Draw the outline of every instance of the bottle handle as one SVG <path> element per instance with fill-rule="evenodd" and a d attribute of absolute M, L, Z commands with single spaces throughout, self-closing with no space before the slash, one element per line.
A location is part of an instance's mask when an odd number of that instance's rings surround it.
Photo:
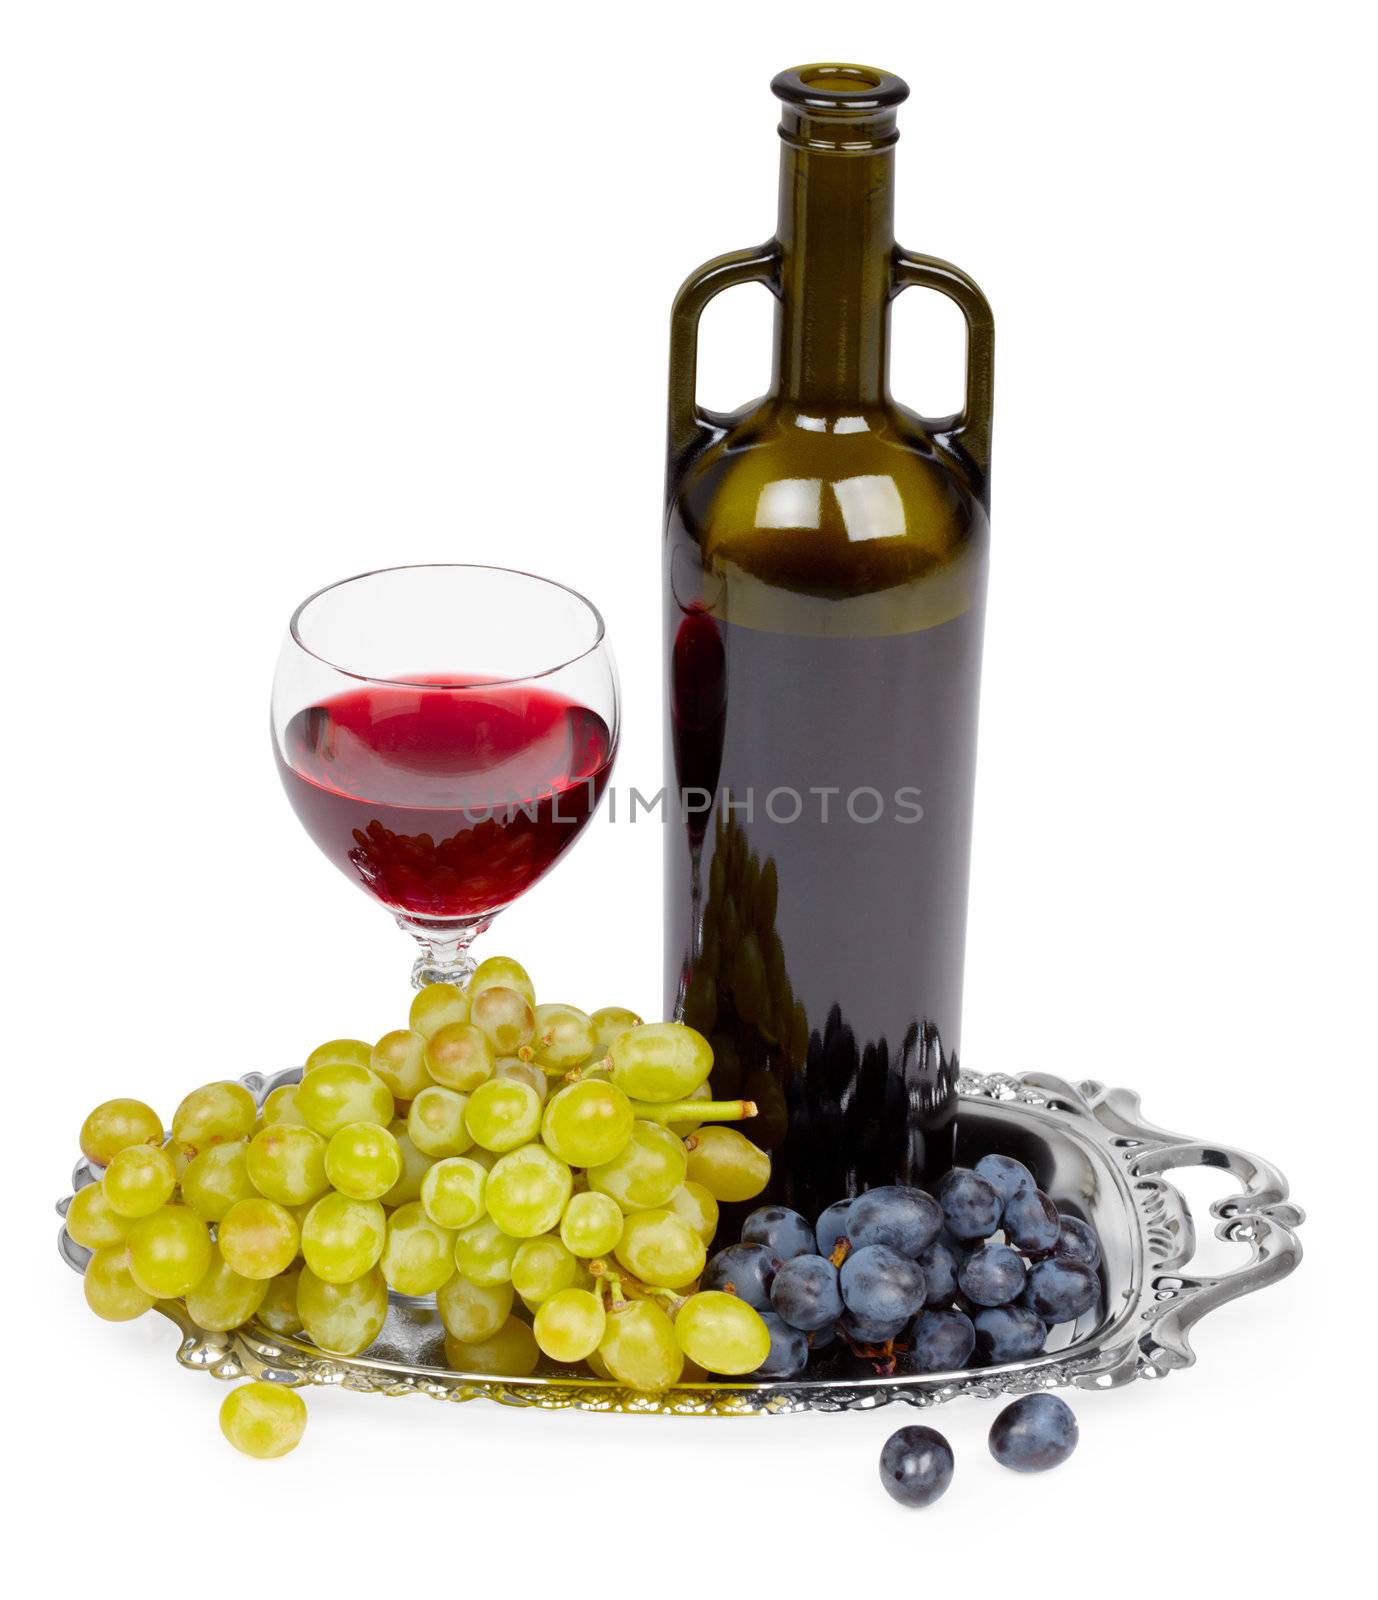
<path fill-rule="evenodd" d="M 774 239 L 763 245 L 722 255 L 704 264 L 687 278 L 677 293 L 672 307 L 669 367 L 668 445 L 671 464 L 678 462 L 695 443 L 719 425 L 714 415 L 698 407 L 696 393 L 698 328 L 702 312 L 710 300 L 728 288 L 751 282 L 764 282 L 778 294 L 779 245 Z"/>
<path fill-rule="evenodd" d="M 946 261 L 897 248 L 894 255 L 892 299 L 907 287 L 921 287 L 939 291 L 957 304 L 965 319 L 967 330 L 966 386 L 963 409 L 956 417 L 940 419 L 934 430 L 958 439 L 984 480 L 989 473 L 992 429 L 994 328 L 991 309 L 980 289 L 968 275 Z"/>

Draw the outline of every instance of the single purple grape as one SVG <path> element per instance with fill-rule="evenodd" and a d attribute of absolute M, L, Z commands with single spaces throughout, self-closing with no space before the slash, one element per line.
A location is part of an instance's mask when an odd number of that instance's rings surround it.
<path fill-rule="evenodd" d="M 1000 1227 L 1003 1204 L 999 1193 L 992 1185 L 968 1168 L 954 1168 L 943 1178 L 938 1194 L 944 1222 L 951 1233 L 961 1240 L 986 1239 Z"/>
<path fill-rule="evenodd" d="M 837 1270 L 829 1260 L 817 1255 L 802 1255 L 783 1263 L 775 1273 L 770 1292 L 771 1306 L 789 1325 L 805 1332 L 816 1330 L 839 1320 L 843 1310 Z"/>
<path fill-rule="evenodd" d="M 918 1264 L 923 1271 L 926 1285 L 925 1304 L 929 1306 L 950 1305 L 957 1291 L 958 1258 L 949 1247 L 940 1240 L 936 1240 L 917 1257 Z"/>
<path fill-rule="evenodd" d="M 1096 1271 L 1082 1262 L 1054 1257 L 1035 1264 L 1029 1271 L 1021 1303 L 1050 1325 L 1074 1321 L 1098 1302 L 1101 1282 Z"/>
<path fill-rule="evenodd" d="M 1094 1230 L 1081 1219 L 1063 1213 L 1060 1218 L 1059 1234 L 1054 1250 L 1055 1258 L 1080 1261 L 1094 1269 L 1099 1267 L 1102 1259 L 1100 1242 Z"/>
<path fill-rule="evenodd" d="M 881 1453 L 879 1467 L 881 1480 L 891 1497 L 906 1507 L 921 1508 L 930 1505 L 945 1493 L 952 1479 L 954 1466 L 953 1452 L 947 1440 L 935 1430 L 925 1426 L 911 1425 L 900 1429 L 887 1441 Z"/>
<path fill-rule="evenodd" d="M 840 1268 L 839 1283 L 844 1305 L 858 1317 L 871 1323 L 905 1322 L 924 1306 L 926 1283 L 922 1268 L 914 1261 L 883 1245 L 867 1245 L 851 1251 Z"/>
<path fill-rule="evenodd" d="M 884 1245 L 912 1260 L 937 1238 L 943 1222 L 942 1210 L 934 1199 L 922 1190 L 908 1186 L 890 1185 L 873 1189 L 852 1201 L 847 1217 L 846 1233 L 854 1248 L 866 1245 Z"/>
<path fill-rule="evenodd" d="M 916 1369 L 922 1373 L 961 1371 L 970 1363 L 975 1347 L 975 1330 L 971 1321 L 963 1312 L 953 1309 L 934 1308 L 923 1312 L 914 1320 L 911 1347 Z"/>
<path fill-rule="evenodd" d="M 972 1314 L 971 1320 L 974 1328 L 976 1357 L 985 1364 L 1002 1365 L 1029 1359 L 1042 1351 L 1047 1335 L 1046 1325 L 1036 1313 L 1021 1305 L 980 1309 Z"/>
<path fill-rule="evenodd" d="M 730 1246 L 714 1255 L 708 1263 L 701 1279 L 701 1289 L 731 1292 L 758 1311 L 768 1310 L 771 1304 L 770 1291 L 773 1280 L 781 1264 L 780 1258 L 760 1244 L 738 1244 Z"/>
<path fill-rule="evenodd" d="M 1020 1190 L 1035 1190 L 1037 1186 L 1035 1178 L 1029 1168 L 1014 1158 L 1005 1155 L 991 1154 L 983 1157 L 975 1164 L 974 1171 L 997 1190 L 1004 1202 L 1008 1202 Z"/>
<path fill-rule="evenodd" d="M 805 1370 L 810 1352 L 809 1338 L 805 1333 L 791 1327 L 773 1311 L 765 1311 L 760 1314 L 771 1336 L 770 1350 L 764 1362 L 756 1369 L 755 1376 L 765 1379 L 780 1380 L 797 1376 Z"/>
<path fill-rule="evenodd" d="M 963 1294 L 974 1304 L 989 1307 L 1007 1305 L 1017 1299 L 1025 1286 L 1026 1270 L 1023 1258 L 1014 1250 L 1004 1244 L 985 1244 L 969 1254 L 959 1269 L 958 1282 Z"/>
<path fill-rule="evenodd" d="M 1078 1442 L 1079 1430 L 1074 1413 L 1062 1398 L 1046 1393 L 1035 1393 L 1021 1397 L 1003 1409 L 992 1424 L 989 1436 L 989 1449 L 995 1460 L 1010 1469 L 1021 1472 L 1040 1472 L 1061 1464 L 1072 1454 Z"/>
<path fill-rule="evenodd" d="M 1002 1224 L 1007 1242 L 1026 1253 L 1041 1253 L 1052 1249 L 1057 1241 L 1061 1220 L 1054 1204 L 1046 1194 L 1035 1189 L 1019 1191 L 1003 1205 Z"/>

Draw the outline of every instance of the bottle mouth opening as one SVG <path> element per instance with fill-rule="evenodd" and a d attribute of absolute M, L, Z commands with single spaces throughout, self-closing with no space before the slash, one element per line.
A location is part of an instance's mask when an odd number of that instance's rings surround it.
<path fill-rule="evenodd" d="M 896 75 L 875 68 L 853 64 L 824 62 L 805 65 L 781 72 L 772 81 L 772 92 L 785 103 L 817 115 L 852 116 L 871 114 L 900 105 L 909 95 L 908 85 Z"/>

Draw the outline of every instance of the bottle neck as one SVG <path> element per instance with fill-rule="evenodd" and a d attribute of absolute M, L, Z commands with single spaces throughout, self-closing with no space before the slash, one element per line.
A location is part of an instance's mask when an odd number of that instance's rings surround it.
<path fill-rule="evenodd" d="M 889 303 L 894 242 L 894 143 L 845 152 L 834 148 L 803 148 L 782 129 L 786 141 L 782 152 L 779 209 L 780 295 L 776 316 L 774 393 L 803 407 L 874 406 L 887 394 Z"/>

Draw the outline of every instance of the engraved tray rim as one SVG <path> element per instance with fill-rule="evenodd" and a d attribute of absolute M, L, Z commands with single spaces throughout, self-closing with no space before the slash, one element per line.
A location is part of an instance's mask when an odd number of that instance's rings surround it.
<path fill-rule="evenodd" d="M 739 1415 L 868 1409 L 895 1402 L 924 1407 L 963 1396 L 991 1397 L 1064 1387 L 1109 1390 L 1140 1378 L 1156 1379 L 1195 1363 L 1190 1330 L 1209 1311 L 1290 1275 L 1303 1255 L 1295 1231 L 1305 1219 L 1279 1169 L 1233 1146 L 1173 1134 L 1144 1120 L 1137 1092 L 1088 1080 L 1074 1084 L 1048 1073 L 1020 1074 L 961 1074 L 958 1094 L 994 1119 L 1017 1121 L 1041 1137 L 1069 1143 L 1111 1183 L 1121 1208 L 1122 1235 L 1102 1241 L 1118 1255 L 1127 1282 L 1091 1330 L 1073 1335 L 1071 1344 L 1022 1362 L 950 1373 L 683 1384 L 661 1394 L 643 1394 L 585 1373 L 506 1378 L 370 1357 L 329 1355 L 302 1339 L 279 1336 L 253 1322 L 226 1333 L 209 1333 L 194 1325 L 180 1302 L 159 1302 L 156 1308 L 180 1328 L 179 1363 L 226 1380 L 263 1378 L 295 1386 L 315 1384 L 390 1395 L 418 1393 L 452 1402 L 484 1397 L 505 1405 L 645 1414 Z M 1193 1218 L 1182 1194 L 1161 1175 L 1171 1168 L 1198 1165 L 1227 1170 L 1242 1188 L 1211 1205 L 1217 1238 L 1250 1245 L 1250 1260 L 1233 1271 L 1201 1277 L 1182 1272 L 1196 1247 Z M 300 1067 L 273 1074 L 249 1073 L 240 1080 L 261 1101 L 275 1087 L 300 1080 Z M 62 1258 L 80 1274 L 89 1255 L 64 1229 L 57 1240 Z M 82 1160 L 73 1173 L 73 1191 L 97 1179 L 99 1170 Z M 394 1314 L 415 1303 L 394 1296 Z M 64 1217 L 72 1195 L 56 1207 Z"/>

